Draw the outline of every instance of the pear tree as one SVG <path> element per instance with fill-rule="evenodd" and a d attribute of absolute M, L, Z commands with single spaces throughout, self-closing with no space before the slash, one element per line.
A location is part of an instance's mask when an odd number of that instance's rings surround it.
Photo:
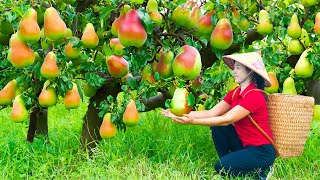
<path fill-rule="evenodd" d="M 139 125 L 139 113 L 149 111 L 159 107 L 166 108 L 178 115 L 186 114 L 192 110 L 209 109 L 223 97 L 227 91 L 235 87 L 229 70 L 221 60 L 223 55 L 246 52 L 260 51 L 273 85 L 265 90 L 272 93 L 284 93 L 314 96 L 318 105 L 320 102 L 318 85 L 320 76 L 320 0 L 286 0 L 282 1 L 252 0 L 243 1 L 229 0 L 134 0 L 50 0 L 16 1 L 2 0 L 0 7 L 0 48 L 1 52 L 0 69 L 0 109 L 10 108 L 12 121 L 28 124 L 27 141 L 32 142 L 37 134 L 48 135 L 48 110 L 57 104 L 63 104 L 70 112 L 77 108 L 84 102 L 88 102 L 88 108 L 83 120 L 81 139 L 83 147 L 93 149 L 102 138 L 114 138 L 117 132 Z"/>

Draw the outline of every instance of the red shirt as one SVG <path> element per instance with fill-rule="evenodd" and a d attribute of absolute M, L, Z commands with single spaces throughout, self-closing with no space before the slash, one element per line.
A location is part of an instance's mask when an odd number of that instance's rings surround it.
<path fill-rule="evenodd" d="M 224 101 L 231 105 L 230 109 L 234 108 L 237 104 L 249 111 L 251 116 L 254 120 L 260 127 L 262 129 L 268 134 L 271 139 L 272 137 L 271 130 L 269 125 L 268 112 L 266 101 L 262 92 L 256 91 L 252 91 L 246 94 L 246 92 L 252 89 L 257 89 L 256 85 L 252 82 L 240 95 L 240 88 L 236 88 L 236 89 L 232 90 L 225 96 Z M 252 124 L 247 116 L 246 117 L 234 123 L 235 128 L 238 135 L 244 147 L 249 146 L 257 146 L 261 145 L 270 144 L 270 141 L 264 137 L 264 135 Z M 232 97 L 234 90 L 236 91 L 232 100 Z"/>

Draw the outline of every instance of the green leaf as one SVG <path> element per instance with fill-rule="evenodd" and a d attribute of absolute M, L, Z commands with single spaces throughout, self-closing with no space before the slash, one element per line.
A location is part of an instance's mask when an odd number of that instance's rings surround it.
<path fill-rule="evenodd" d="M 189 93 L 187 98 L 188 106 L 191 107 L 195 104 L 195 98 L 193 94 L 191 93 Z"/>
<path fill-rule="evenodd" d="M 138 11 L 144 26 L 147 33 L 148 34 L 152 34 L 154 26 L 154 24 L 150 19 L 149 15 L 145 9 L 139 8 Z"/>
<path fill-rule="evenodd" d="M 170 103 L 171 105 L 171 99 L 167 99 L 165 102 L 165 108 L 169 109 L 170 107 L 171 109 Z"/>
<path fill-rule="evenodd" d="M 115 6 L 111 5 L 107 6 L 102 8 L 102 12 L 100 14 L 100 18 L 104 20 L 107 20 L 109 18 L 110 14 L 110 12 L 116 8 Z"/>
<path fill-rule="evenodd" d="M 110 94 L 107 98 L 107 99 L 109 103 L 113 103 L 114 101 L 114 97 L 111 95 Z"/>
<path fill-rule="evenodd" d="M 157 72 L 155 72 L 154 75 L 155 80 L 157 80 L 157 81 L 161 79 L 160 74 Z"/>
<path fill-rule="evenodd" d="M 84 98 L 83 100 L 83 94 L 81 88 L 82 90 L 82 87 L 80 81 L 77 80 L 76 83 L 78 90 L 80 96 L 83 103 Z"/>
<path fill-rule="evenodd" d="M 138 84 L 136 79 L 132 77 L 128 77 L 127 82 L 127 83 L 130 87 L 130 88 L 134 89 L 139 86 L 138 85 Z"/>

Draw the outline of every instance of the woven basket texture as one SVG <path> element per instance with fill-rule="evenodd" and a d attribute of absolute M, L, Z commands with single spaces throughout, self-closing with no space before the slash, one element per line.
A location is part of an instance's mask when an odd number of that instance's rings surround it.
<path fill-rule="evenodd" d="M 279 151 L 281 157 L 294 157 L 299 156 L 302 154 L 310 128 L 311 123 L 313 115 L 314 98 L 306 96 L 281 94 L 276 93 L 268 95 L 268 100 L 267 100 L 269 115 L 269 119 L 274 141 Z"/>

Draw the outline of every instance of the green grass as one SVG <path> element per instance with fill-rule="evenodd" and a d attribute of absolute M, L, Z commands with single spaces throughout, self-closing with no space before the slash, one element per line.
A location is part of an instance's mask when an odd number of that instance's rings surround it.
<path fill-rule="evenodd" d="M 28 123 L 16 124 L 10 118 L 10 108 L 5 109 L 0 112 L 0 179 L 180 179 L 221 179 L 215 172 L 213 167 L 218 158 L 213 145 L 209 128 L 198 126 L 186 126 L 175 124 L 168 119 L 160 115 L 159 110 L 141 114 L 141 125 L 128 129 L 126 133 L 118 132 L 116 138 L 109 140 L 103 140 L 96 149 L 93 156 L 89 157 L 87 152 L 82 151 L 79 139 L 81 134 L 82 119 L 87 108 L 85 102 L 81 107 L 75 110 L 66 110 L 61 104 L 49 109 L 49 134 L 50 144 L 42 137 L 35 138 L 34 143 L 27 143 L 26 138 Z M 320 177 L 320 121 L 314 121 L 303 155 L 297 158 L 283 159 L 277 159 L 275 165 L 276 169 L 272 179 L 315 179 Z"/>

